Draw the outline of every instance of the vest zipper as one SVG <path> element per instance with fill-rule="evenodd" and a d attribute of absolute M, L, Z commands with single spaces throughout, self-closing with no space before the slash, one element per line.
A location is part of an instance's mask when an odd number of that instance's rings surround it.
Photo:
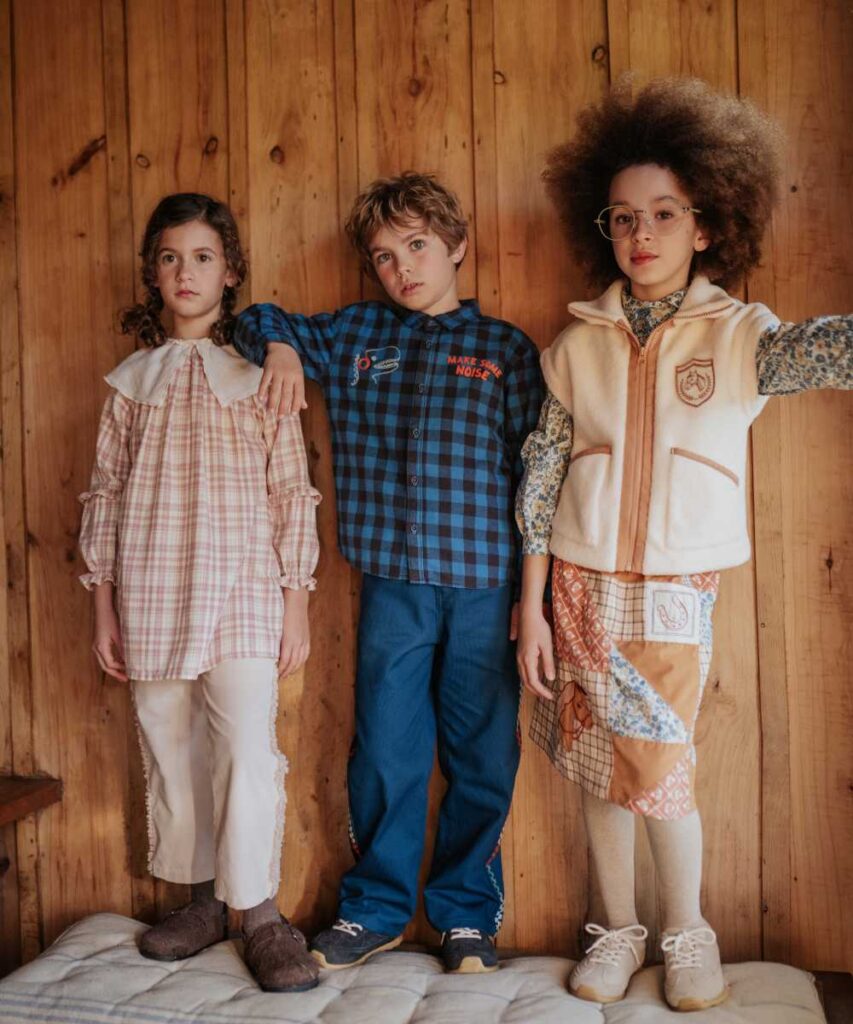
<path fill-rule="evenodd" d="M 645 484 L 652 471 L 653 457 L 651 453 L 646 459 L 646 439 L 648 418 L 647 383 L 649 364 L 649 354 L 658 343 L 667 326 L 672 322 L 671 318 L 655 328 L 649 336 L 644 347 L 640 343 L 635 334 L 625 326 L 621 327 L 628 335 L 635 350 L 633 372 L 636 377 L 636 410 L 633 427 L 635 439 L 629 486 L 627 490 L 623 479 L 623 500 L 628 502 L 623 506 L 628 512 L 628 539 L 624 552 L 623 564 L 617 566 L 617 571 L 641 573 L 645 544 L 639 545 L 641 510 L 640 506 Z"/>

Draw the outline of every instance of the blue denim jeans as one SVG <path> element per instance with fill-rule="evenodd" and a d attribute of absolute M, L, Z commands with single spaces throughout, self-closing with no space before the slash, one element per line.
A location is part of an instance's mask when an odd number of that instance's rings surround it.
<path fill-rule="evenodd" d="M 428 785 L 436 748 L 447 788 L 441 807 L 432 864 L 423 897 L 428 921 L 440 932 L 464 925 L 495 934 L 501 923 L 504 899 L 499 844 L 510 803 L 519 760 L 518 711 L 520 688 L 508 634 L 512 595 L 510 587 L 465 589 L 415 584 L 365 575 L 362 590 L 356 685 L 356 734 L 348 774 L 352 842 L 357 862 L 341 881 L 339 915 L 377 932 L 400 934 L 416 908 L 419 868 L 424 848 Z"/>

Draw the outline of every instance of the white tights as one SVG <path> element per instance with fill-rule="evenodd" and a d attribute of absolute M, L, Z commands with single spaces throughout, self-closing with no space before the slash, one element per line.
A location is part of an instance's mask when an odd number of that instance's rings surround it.
<path fill-rule="evenodd" d="M 700 895 L 702 864 L 702 829 L 698 810 L 684 817 L 670 821 L 644 818 L 657 874 L 662 910 L 662 929 L 694 927 L 705 923 L 700 910 Z M 634 874 L 635 814 L 583 791 L 583 809 L 589 845 L 600 885 L 608 928 L 620 928 L 637 922 Z"/>

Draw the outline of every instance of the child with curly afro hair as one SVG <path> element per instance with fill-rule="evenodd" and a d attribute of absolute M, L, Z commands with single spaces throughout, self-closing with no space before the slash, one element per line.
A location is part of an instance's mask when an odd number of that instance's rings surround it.
<path fill-rule="evenodd" d="M 593 941 L 569 979 L 573 995 L 601 1002 L 619 1001 L 645 956 L 647 932 L 637 921 L 634 887 L 634 814 L 645 820 L 661 890 L 666 999 L 675 1010 L 703 1009 L 724 1001 L 726 993 L 716 936 L 700 910 L 702 831 L 694 796 L 694 728 L 711 654 L 711 620 L 721 569 L 749 560 L 745 481 L 749 427 L 770 396 L 826 387 L 853 388 L 853 317 L 819 317 L 794 325 L 781 323 L 763 304 L 741 302 L 725 292 L 755 266 L 778 189 L 780 131 L 751 103 L 716 93 L 698 80 L 659 80 L 632 97 L 628 82 L 620 83 L 603 102 L 582 112 L 574 139 L 551 152 L 543 178 L 566 228 L 570 248 L 594 285 L 607 288 L 597 300 L 570 305 L 574 319 L 541 358 L 548 391 L 536 429 L 524 445 L 525 474 L 515 505 L 525 551 L 517 663 L 525 686 L 538 697 L 530 733 L 564 775 L 581 786 L 586 827 L 607 920 L 586 925 Z M 549 565 L 552 572 L 553 634 L 541 608 Z"/>

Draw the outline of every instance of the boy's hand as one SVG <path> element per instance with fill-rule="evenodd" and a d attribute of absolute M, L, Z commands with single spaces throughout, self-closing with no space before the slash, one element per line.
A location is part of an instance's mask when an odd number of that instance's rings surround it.
<path fill-rule="evenodd" d="M 119 620 L 112 601 L 112 584 L 103 584 L 96 590 L 95 613 L 95 627 L 92 647 L 101 668 L 105 673 L 122 682 L 128 681 Z M 97 592 L 104 589 L 103 595 Z"/>
<path fill-rule="evenodd" d="M 285 589 L 284 594 L 285 609 L 283 633 L 278 664 L 278 673 L 280 677 L 286 677 L 293 674 L 304 665 L 310 653 L 310 631 L 308 617 L 308 605 L 309 591 Z"/>
<path fill-rule="evenodd" d="M 300 358 L 296 352 L 290 345 L 279 342 L 272 342 L 267 345 L 267 350 L 261 382 L 258 393 L 259 397 L 267 406 L 270 411 L 280 418 L 306 409 L 304 375 Z"/>
<path fill-rule="evenodd" d="M 551 629 L 540 605 L 530 608 L 522 607 L 519 619 L 519 633 L 516 658 L 519 674 L 526 689 L 537 696 L 550 701 L 554 699 L 554 693 L 541 682 L 542 674 L 549 681 L 553 682 L 556 677 Z"/>

